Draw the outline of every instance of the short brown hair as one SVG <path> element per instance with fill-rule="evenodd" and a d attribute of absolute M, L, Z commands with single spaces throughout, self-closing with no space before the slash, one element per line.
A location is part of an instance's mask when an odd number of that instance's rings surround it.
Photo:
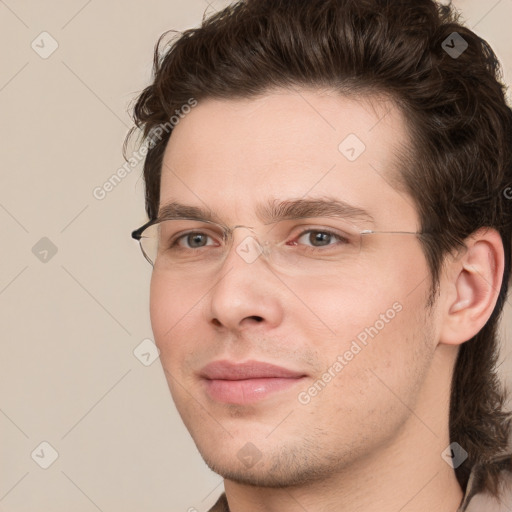
<path fill-rule="evenodd" d="M 443 259 L 448 253 L 463 246 L 464 239 L 481 227 L 495 228 L 500 234 L 504 245 L 505 269 L 497 304 L 489 320 L 479 333 L 460 347 L 452 382 L 449 423 L 451 440 L 459 443 L 468 453 L 468 459 L 455 470 L 460 485 L 465 490 L 472 465 L 487 461 L 507 449 L 511 431 L 511 413 L 504 410 L 507 396 L 497 372 L 499 349 L 497 334 L 498 323 L 506 298 L 510 274 L 512 202 L 505 191 L 512 191 L 512 112 L 506 103 L 498 60 L 488 44 L 459 22 L 458 14 L 453 8 L 440 6 L 431 0 L 241 0 L 204 20 L 199 28 L 186 30 L 163 52 L 164 33 L 155 47 L 153 83 L 142 92 L 134 106 L 134 121 L 145 137 L 150 139 L 155 128 L 167 122 L 188 100 L 250 98 L 274 88 L 303 86 L 329 88 L 339 91 L 384 93 L 396 102 L 410 127 L 413 143 L 408 154 L 403 153 L 402 185 L 415 200 L 423 230 L 437 235 L 421 239 L 432 276 L 432 289 L 435 294 Z M 162 160 L 171 131 L 151 144 L 145 161 L 146 211 L 151 219 L 158 213 Z M 498 492 L 498 475 L 490 468 L 484 475 L 484 487 L 495 496 Z M 454 38 L 466 48 L 457 56 L 446 51 L 455 45 Z"/>

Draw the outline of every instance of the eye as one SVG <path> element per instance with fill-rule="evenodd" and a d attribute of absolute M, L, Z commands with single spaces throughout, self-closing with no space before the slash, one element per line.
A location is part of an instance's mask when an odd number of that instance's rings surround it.
<path fill-rule="evenodd" d="M 174 239 L 170 241 L 169 246 L 171 248 L 175 248 L 175 247 L 187 249 L 195 249 L 215 244 L 208 244 L 206 243 L 208 239 L 214 240 L 211 236 L 204 232 L 198 231 L 194 231 L 183 234 Z M 183 246 L 180 242 L 185 241 L 187 245 Z"/>
<path fill-rule="evenodd" d="M 324 228 L 322 229 L 310 229 L 302 231 L 297 238 L 298 242 L 303 239 L 312 244 L 312 247 L 323 247 L 335 245 L 344 245 L 350 243 L 349 238 L 340 233 L 330 230 Z M 337 242 L 333 244 L 332 241 Z"/>

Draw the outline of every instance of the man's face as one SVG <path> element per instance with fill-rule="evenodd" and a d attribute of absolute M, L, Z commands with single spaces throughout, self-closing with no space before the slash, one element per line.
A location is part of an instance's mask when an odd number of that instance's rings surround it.
<path fill-rule="evenodd" d="M 261 485 L 277 486 L 319 479 L 383 452 L 406 429 L 424 428 L 411 411 L 427 401 L 424 391 L 430 378 L 429 370 L 435 350 L 435 327 L 425 311 L 431 280 L 418 238 L 411 234 L 365 235 L 358 255 L 337 266 L 337 274 L 331 272 L 332 261 L 325 262 L 327 279 L 318 274 L 318 265 L 313 275 L 278 271 L 262 255 L 250 264 L 236 252 L 237 247 L 251 232 L 242 228 L 234 231 L 234 243 L 219 272 L 203 277 L 155 269 L 151 280 L 151 321 L 165 374 L 178 411 L 208 466 L 228 479 Z M 213 210 L 227 226 L 243 225 L 264 231 L 256 209 L 261 202 L 333 197 L 368 212 L 368 218 L 349 219 L 361 229 L 416 232 L 421 227 L 411 199 L 390 185 L 399 165 L 395 157 L 399 144 L 408 144 L 407 129 L 396 107 L 375 97 L 373 103 L 310 90 L 298 93 L 282 90 L 251 100 L 204 100 L 177 125 L 166 149 L 162 171 L 160 208 L 171 200 Z M 252 361 L 268 363 L 290 370 L 295 378 L 236 381 L 204 376 L 206 365 L 221 361 L 236 365 Z M 337 221 L 320 217 L 298 220 L 298 225 L 335 227 Z M 311 237 L 300 240 L 311 245 Z"/>

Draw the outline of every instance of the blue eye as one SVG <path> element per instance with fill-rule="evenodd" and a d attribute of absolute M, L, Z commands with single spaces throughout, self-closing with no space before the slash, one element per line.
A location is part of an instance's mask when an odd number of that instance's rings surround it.
<path fill-rule="evenodd" d="M 329 230 L 325 229 L 308 229 L 301 232 L 297 239 L 298 240 L 309 234 L 308 241 L 312 243 L 312 247 L 325 247 L 336 245 L 328 242 L 333 240 L 333 238 L 337 240 L 340 245 L 349 243 L 348 238 L 344 236 L 339 233 Z M 314 237 L 310 236 L 314 233 Z M 320 245 L 315 245 L 318 243 Z"/>
<path fill-rule="evenodd" d="M 187 249 L 192 249 L 204 247 L 213 244 L 201 244 L 200 240 L 206 241 L 208 238 L 212 238 L 208 234 L 198 231 L 193 232 L 189 232 L 182 235 L 177 238 L 172 242 L 171 247 L 177 246 L 182 247 L 179 243 L 182 239 L 186 240 L 188 246 L 183 247 Z M 201 245 L 195 245 L 198 241 Z"/>

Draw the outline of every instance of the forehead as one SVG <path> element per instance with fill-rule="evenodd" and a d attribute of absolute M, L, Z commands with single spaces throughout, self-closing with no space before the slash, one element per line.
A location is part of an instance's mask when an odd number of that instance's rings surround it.
<path fill-rule="evenodd" d="M 413 201 L 397 188 L 396 178 L 399 174 L 398 155 L 400 148 L 409 145 L 406 123 L 397 107 L 388 99 L 376 96 L 348 97 L 332 92 L 302 89 L 298 90 L 276 90 L 255 98 L 222 100 L 208 99 L 201 102 L 175 127 L 164 154 L 161 183 L 161 206 L 173 200 L 222 212 L 225 221 L 240 220 L 240 216 L 255 219 L 256 206 L 270 197 L 285 200 L 289 197 L 300 198 L 336 197 L 356 207 L 373 210 L 372 216 L 391 217 L 399 213 L 406 218 L 416 217 Z"/>

